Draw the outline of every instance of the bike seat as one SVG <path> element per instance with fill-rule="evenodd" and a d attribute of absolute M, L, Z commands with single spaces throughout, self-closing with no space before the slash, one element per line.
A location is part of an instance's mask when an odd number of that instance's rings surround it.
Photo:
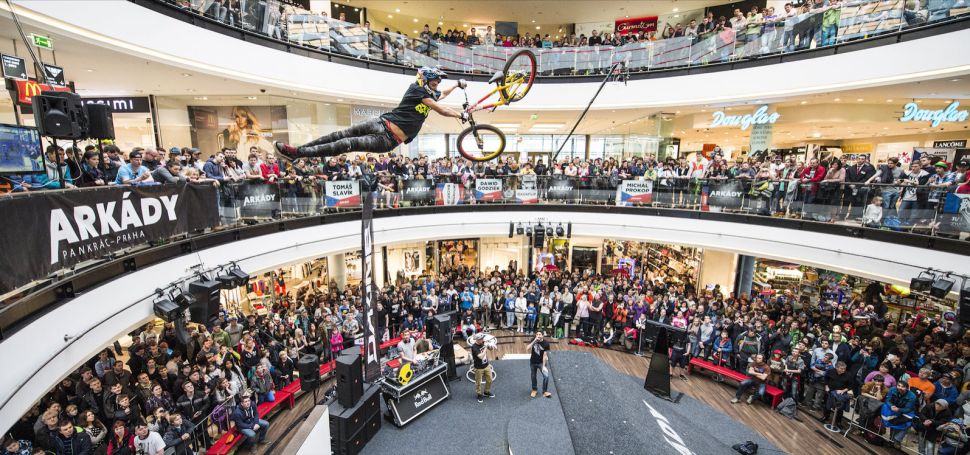
<path fill-rule="evenodd" d="M 492 77 L 490 78 L 488 82 L 489 84 L 493 83 L 498 82 L 504 79 L 505 75 L 502 71 L 496 71 Z"/>

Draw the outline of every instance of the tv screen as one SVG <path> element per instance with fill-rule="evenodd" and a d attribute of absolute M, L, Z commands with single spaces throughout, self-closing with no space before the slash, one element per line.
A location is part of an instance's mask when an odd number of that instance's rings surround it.
<path fill-rule="evenodd" d="M 41 138 L 36 128 L 23 126 L 0 124 L 0 174 L 27 174 L 44 172 L 44 162 Z"/>

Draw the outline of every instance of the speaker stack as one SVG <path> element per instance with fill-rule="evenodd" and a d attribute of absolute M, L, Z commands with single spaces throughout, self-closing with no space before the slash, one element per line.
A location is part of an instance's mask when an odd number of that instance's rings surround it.
<path fill-rule="evenodd" d="M 58 139 L 75 140 L 84 139 L 87 135 L 88 121 L 79 95 L 70 92 L 44 91 L 40 95 L 32 97 L 32 106 L 38 131 L 41 135 Z"/>
<path fill-rule="evenodd" d="M 220 309 L 220 290 L 222 285 L 219 281 L 204 279 L 189 284 L 189 293 L 194 297 L 195 301 L 189 305 L 190 317 L 193 322 L 200 323 L 207 323 L 209 319 L 217 315 Z"/>
<path fill-rule="evenodd" d="M 333 455 L 354 455 L 359 453 L 366 444 L 377 432 L 381 428 L 380 399 L 380 387 L 374 383 L 364 386 L 362 362 L 359 349 L 354 355 L 342 355 L 336 359 L 337 402 L 330 406 L 330 421 L 331 447 Z"/>
<path fill-rule="evenodd" d="M 964 326 L 970 325 L 970 284 L 961 289 L 959 298 L 958 313 L 958 321 Z"/>
<path fill-rule="evenodd" d="M 320 362 L 318 355 L 306 354 L 298 358 L 297 367 L 300 377 L 301 390 L 305 392 L 317 389 L 321 381 Z"/>
<path fill-rule="evenodd" d="M 84 111 L 88 120 L 87 136 L 92 138 L 101 139 L 115 139 L 115 134 L 113 124 L 113 112 L 111 106 L 104 104 L 91 103 L 84 105 Z"/>
<path fill-rule="evenodd" d="M 447 363 L 447 374 L 449 379 L 454 379 L 458 377 L 455 360 L 453 340 L 456 325 L 458 316 L 454 312 L 436 315 L 432 321 L 434 331 L 435 339 L 440 346 L 440 358 Z"/>

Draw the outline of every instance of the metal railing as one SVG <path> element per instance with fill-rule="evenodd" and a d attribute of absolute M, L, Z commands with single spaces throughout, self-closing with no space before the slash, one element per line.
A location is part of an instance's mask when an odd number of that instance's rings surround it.
<path fill-rule="evenodd" d="M 771 16 L 761 14 L 746 19 L 746 25 L 736 28 L 713 25 L 708 29 L 673 34 L 665 39 L 645 39 L 634 41 L 621 37 L 599 46 L 555 45 L 539 40 L 530 48 L 537 54 L 539 74 L 546 76 L 593 74 L 603 72 L 616 62 L 625 62 L 631 71 L 640 72 L 742 60 L 832 46 L 855 40 L 867 39 L 906 29 L 949 20 L 970 14 L 970 8 L 957 0 L 941 0 L 925 3 L 911 2 L 908 9 L 905 0 L 849 0 L 835 6 L 794 8 L 789 14 L 782 10 Z M 490 74 L 499 69 L 505 60 L 521 48 L 485 42 L 484 36 L 479 37 L 480 45 L 469 45 L 433 38 L 430 33 L 417 37 L 385 31 L 374 31 L 357 24 L 337 20 L 276 0 L 265 0 L 239 3 L 208 0 L 152 0 L 177 6 L 186 11 L 243 31 L 259 34 L 295 45 L 353 57 L 405 66 L 437 66 L 457 72 Z"/>

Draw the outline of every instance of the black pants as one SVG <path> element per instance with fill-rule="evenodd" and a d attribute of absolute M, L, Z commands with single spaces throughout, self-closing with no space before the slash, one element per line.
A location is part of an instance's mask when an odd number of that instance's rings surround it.
<path fill-rule="evenodd" d="M 366 122 L 358 124 L 346 129 L 328 134 L 298 147 L 299 156 L 311 157 L 322 156 L 334 156 L 353 151 L 358 152 L 387 153 L 397 147 L 398 143 L 379 117 Z"/>

